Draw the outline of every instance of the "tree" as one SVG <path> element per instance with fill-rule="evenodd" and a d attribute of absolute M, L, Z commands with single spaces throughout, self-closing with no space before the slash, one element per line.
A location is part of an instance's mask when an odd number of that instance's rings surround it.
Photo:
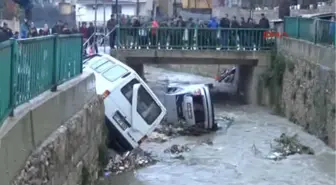
<path fill-rule="evenodd" d="M 290 1 L 288 0 L 280 0 L 278 16 L 280 19 L 284 19 L 285 16 L 290 16 Z"/>
<path fill-rule="evenodd" d="M 32 16 L 32 11 L 33 5 L 31 0 L 12 0 L 21 7 L 25 12 L 25 17 L 27 20 L 31 20 Z"/>

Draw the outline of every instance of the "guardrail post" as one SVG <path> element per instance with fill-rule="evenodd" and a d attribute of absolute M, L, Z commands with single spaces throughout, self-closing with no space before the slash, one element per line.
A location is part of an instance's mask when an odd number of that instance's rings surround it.
<path fill-rule="evenodd" d="M 83 70 L 83 54 L 81 54 L 80 59 L 80 65 L 79 63 L 80 67 L 80 74 L 82 74 Z M 83 36 L 84 35 L 81 35 L 81 52 L 83 52 L 84 48 L 83 43 L 84 45 Z"/>
<path fill-rule="evenodd" d="M 300 37 L 300 19 L 298 16 L 297 21 L 297 37 L 295 38 L 299 39 Z"/>
<path fill-rule="evenodd" d="M 120 43 L 120 26 L 118 23 L 117 28 L 117 32 L 116 30 L 117 34 L 116 33 L 117 40 L 117 49 L 119 47 Z"/>
<path fill-rule="evenodd" d="M 10 68 L 11 66 L 10 77 L 10 83 L 11 85 L 9 90 L 10 92 L 10 105 L 11 109 L 9 113 L 9 116 L 12 117 L 14 116 L 15 100 L 16 100 L 15 86 L 14 79 L 16 75 L 15 72 L 17 60 L 16 61 L 18 52 L 16 43 L 17 44 L 16 40 L 12 38 L 11 40 L 10 38 L 11 44 L 11 61 Z"/>
<path fill-rule="evenodd" d="M 318 34 L 317 29 L 319 20 L 315 20 L 317 21 L 314 21 L 314 44 L 318 43 L 317 42 L 317 32 Z"/>
<path fill-rule="evenodd" d="M 57 80 L 58 76 L 57 76 L 59 68 L 58 68 L 59 56 L 58 39 L 59 39 L 57 34 L 54 34 L 54 48 L 53 57 L 52 66 L 53 64 L 52 70 L 53 68 L 52 73 L 52 83 L 51 92 L 53 92 L 57 91 Z"/>

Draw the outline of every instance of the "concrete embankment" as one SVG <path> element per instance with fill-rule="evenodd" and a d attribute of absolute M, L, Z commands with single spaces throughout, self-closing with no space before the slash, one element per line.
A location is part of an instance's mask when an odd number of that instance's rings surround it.
<path fill-rule="evenodd" d="M 101 158 L 104 157 L 103 136 L 104 107 L 102 99 L 96 95 L 95 86 L 95 79 L 93 74 L 83 73 L 82 75 L 59 86 L 57 92 L 46 92 L 19 107 L 15 110 L 14 117 L 7 119 L 0 131 L 0 139 L 1 143 L 0 154 L 0 174 L 1 184 L 28 184 L 32 185 L 37 184 L 71 185 L 76 184 L 93 184 L 98 177 L 98 172 L 101 165 Z"/>
<path fill-rule="evenodd" d="M 323 46 L 300 40 L 288 38 L 282 38 L 277 45 L 277 55 L 272 64 L 278 64 L 270 67 L 271 71 L 279 71 L 281 82 L 277 87 L 268 86 L 269 98 L 268 102 L 279 107 L 281 112 L 289 119 L 293 122 L 303 127 L 308 133 L 315 135 L 330 146 L 335 149 L 335 49 L 330 47 Z M 282 94 L 273 93 L 271 91 L 277 91 Z M 269 101 L 273 98 L 273 102 Z"/>

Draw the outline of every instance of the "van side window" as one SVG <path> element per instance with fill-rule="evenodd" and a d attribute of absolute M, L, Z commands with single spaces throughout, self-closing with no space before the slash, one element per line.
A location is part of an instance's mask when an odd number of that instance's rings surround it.
<path fill-rule="evenodd" d="M 137 111 L 146 122 L 149 125 L 151 125 L 161 113 L 162 111 L 161 109 L 152 97 L 143 86 L 140 86 L 138 94 Z M 139 83 L 139 81 L 135 79 L 133 79 L 121 89 L 122 94 L 123 94 L 131 105 L 132 105 L 133 87 L 134 84 Z"/>
<path fill-rule="evenodd" d="M 93 65 L 89 66 L 93 69 L 95 69 L 107 61 L 104 59 L 98 59 L 100 60 L 95 60 L 94 63 L 91 64 Z"/>
<path fill-rule="evenodd" d="M 112 82 L 116 80 L 128 72 L 124 67 L 117 65 L 115 65 L 115 66 L 109 69 L 105 72 L 103 74 L 104 77 L 108 80 Z"/>
<path fill-rule="evenodd" d="M 105 71 L 115 65 L 116 64 L 109 62 L 111 61 L 106 61 L 106 62 L 99 66 L 95 68 L 95 71 L 99 73 L 101 73 Z"/>

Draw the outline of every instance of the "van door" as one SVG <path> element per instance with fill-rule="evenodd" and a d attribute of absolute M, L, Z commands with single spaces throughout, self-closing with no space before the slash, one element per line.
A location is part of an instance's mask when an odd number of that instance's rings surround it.
<path fill-rule="evenodd" d="M 139 132 L 143 135 L 145 135 L 153 131 L 155 127 L 159 124 L 165 115 L 166 111 L 164 107 L 146 85 L 146 84 L 139 79 L 134 78 L 129 81 L 122 87 L 120 91 L 122 95 L 126 98 L 127 102 L 119 102 L 123 106 L 127 106 L 129 121 L 133 128 L 129 130 L 130 134 L 134 133 Z M 138 141 L 143 138 L 134 138 Z"/>
<path fill-rule="evenodd" d="M 193 97 L 190 95 L 185 95 L 184 98 L 183 104 L 183 108 L 184 116 L 188 125 L 194 125 L 195 123 L 195 119 L 193 103 Z"/>
<path fill-rule="evenodd" d="M 205 114 L 207 114 L 207 118 L 209 118 L 205 121 L 207 121 L 207 124 L 205 124 L 206 128 L 205 126 L 206 129 L 211 129 L 213 128 L 215 123 L 214 122 L 214 110 L 213 103 L 211 99 L 209 88 L 205 86 L 206 87 L 203 87 L 204 96 L 205 100 Z"/>
<path fill-rule="evenodd" d="M 178 122 L 179 118 L 178 116 L 178 112 L 177 107 L 178 109 L 177 100 L 176 101 L 177 97 L 176 95 L 165 94 L 164 99 L 164 104 L 167 110 L 166 121 L 169 123 L 174 123 Z"/>

